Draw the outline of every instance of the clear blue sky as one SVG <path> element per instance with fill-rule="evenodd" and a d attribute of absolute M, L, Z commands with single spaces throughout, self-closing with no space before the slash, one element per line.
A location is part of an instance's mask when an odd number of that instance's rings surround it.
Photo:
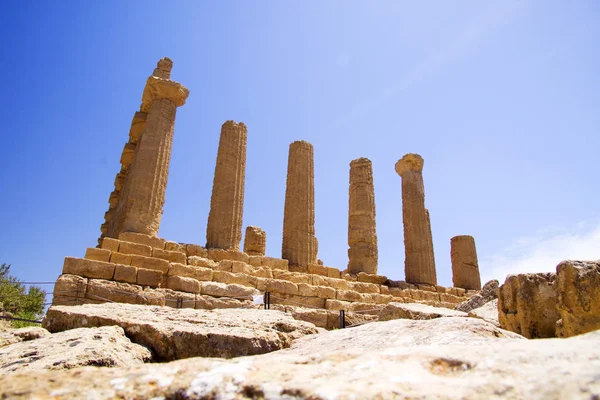
<path fill-rule="evenodd" d="M 316 231 L 324 264 L 344 269 L 347 263 L 348 165 L 353 158 L 367 157 L 373 160 L 381 274 L 403 280 L 404 258 L 400 179 L 393 164 L 408 151 L 423 155 L 426 204 L 430 211 L 439 283 L 451 286 L 450 237 L 466 233 L 475 236 L 483 277 L 493 276 L 492 261 L 503 257 L 504 250 L 531 243 L 524 239 L 552 229 L 569 229 L 576 239 L 598 225 L 600 197 L 598 150 L 600 146 L 600 2 L 591 0 L 362 2 L 337 2 L 63 1 L 49 2 L 5 1 L 0 6 L 2 93 L 0 97 L 1 136 L 0 201 L 0 262 L 12 263 L 15 275 L 24 280 L 56 280 L 65 256 L 79 256 L 95 245 L 133 113 L 138 109 L 144 84 L 159 58 L 167 56 L 174 60 L 172 78 L 190 88 L 189 102 L 178 110 L 167 197 L 160 234 L 169 240 L 204 244 L 220 125 L 227 119 L 246 122 L 248 137 L 244 225 L 258 225 L 267 231 L 267 255 L 280 256 L 288 144 L 295 140 L 309 140 L 315 147 Z M 600 242 L 591 249 L 600 259 Z M 553 258 L 546 263 L 551 271 L 556 263 Z M 505 272 L 514 261 L 504 259 Z M 581 258 L 584 254 L 566 254 L 568 258 Z"/>

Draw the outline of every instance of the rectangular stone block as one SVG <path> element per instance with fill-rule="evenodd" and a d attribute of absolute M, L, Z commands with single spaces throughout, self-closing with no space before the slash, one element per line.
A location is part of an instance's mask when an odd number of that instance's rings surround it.
<path fill-rule="evenodd" d="M 318 291 L 318 287 L 316 286 L 309 285 L 302 283 L 301 283 L 297 285 L 298 287 L 298 292 L 300 296 L 317 297 Z"/>
<path fill-rule="evenodd" d="M 388 290 L 388 294 L 389 294 L 395 297 L 402 297 L 411 298 L 411 293 L 409 289 L 403 289 L 395 287 L 389 287 Z"/>
<path fill-rule="evenodd" d="M 143 286 L 149 286 L 154 288 L 160 286 L 163 280 L 163 272 L 156 270 L 146 269 L 142 268 L 138 268 L 138 271 L 136 283 Z"/>
<path fill-rule="evenodd" d="M 213 270 L 209 268 L 205 268 L 177 263 L 171 263 L 168 273 L 169 276 L 176 276 L 187 277 L 195 279 L 201 281 L 212 281 L 213 277 Z"/>
<path fill-rule="evenodd" d="M 125 254 L 135 255 L 139 255 L 147 257 L 151 257 L 152 253 L 152 247 L 148 245 L 130 242 L 121 241 L 119 245 L 119 252 Z"/>
<path fill-rule="evenodd" d="M 311 275 L 302 273 L 298 273 L 280 270 L 273 270 L 272 272 L 273 278 L 282 280 L 286 280 L 297 284 L 301 283 L 308 284 L 312 284 L 312 279 Z"/>
<path fill-rule="evenodd" d="M 389 294 L 390 289 L 389 287 L 385 285 L 381 285 L 380 288 L 380 293 L 385 295 L 390 294 L 390 292 Z"/>
<path fill-rule="evenodd" d="M 199 245 L 193 244 L 187 244 L 186 247 L 186 253 L 188 257 L 196 256 L 199 257 L 204 258 L 208 258 L 208 250 L 203 247 Z"/>
<path fill-rule="evenodd" d="M 143 304 L 143 297 L 137 295 L 143 290 L 138 286 L 110 281 L 95 279 L 90 279 L 88 283 L 88 289 L 86 293 L 86 298 L 90 300 L 94 303 L 115 302 L 133 304 Z"/>
<path fill-rule="evenodd" d="M 374 303 L 379 304 L 386 304 L 393 301 L 394 297 L 392 295 L 376 294 L 370 294 L 369 296 Z"/>
<path fill-rule="evenodd" d="M 357 277 L 354 275 L 350 274 L 346 272 L 342 273 L 341 274 L 341 279 L 343 279 L 347 281 L 355 282 L 357 281 Z"/>
<path fill-rule="evenodd" d="M 67 274 L 62 274 L 57 280 L 54 287 L 52 305 L 80 305 L 85 303 L 84 299 L 85 297 L 87 287 L 88 279 L 80 276 Z"/>
<path fill-rule="evenodd" d="M 132 257 L 132 255 L 119 253 L 117 252 L 111 252 L 110 262 L 116 264 L 131 265 Z"/>
<path fill-rule="evenodd" d="M 437 292 L 436 286 L 425 284 L 418 284 L 416 285 L 418 289 L 424 291 Z"/>
<path fill-rule="evenodd" d="M 140 244 L 149 246 L 155 248 L 164 249 L 165 245 L 165 239 L 139 233 L 129 232 L 123 232 L 119 234 L 119 240 L 127 242 Z M 138 252 L 133 254 L 139 254 Z M 140 255 L 145 255 L 144 253 Z"/>
<path fill-rule="evenodd" d="M 315 286 L 324 286 L 331 287 L 335 289 L 346 290 L 352 290 L 351 282 L 341 279 L 330 278 L 317 275 L 310 275 L 312 279 L 311 283 Z"/>
<path fill-rule="evenodd" d="M 417 290 L 411 289 L 406 290 L 409 292 L 411 298 L 415 300 L 430 301 L 439 301 L 439 294 L 436 292 Z"/>
<path fill-rule="evenodd" d="M 317 286 L 318 290 L 317 293 L 317 297 L 327 299 L 334 299 L 337 297 L 336 290 L 333 288 L 322 286 Z"/>
<path fill-rule="evenodd" d="M 187 262 L 187 257 L 185 253 L 154 248 L 152 252 L 152 258 L 158 258 L 172 262 L 184 264 L 188 263 Z"/>
<path fill-rule="evenodd" d="M 343 310 L 345 311 L 350 309 L 350 302 L 344 301 L 339 300 L 327 299 L 325 303 L 325 308 L 328 310 L 333 310 L 338 311 Z"/>
<path fill-rule="evenodd" d="M 63 269 L 62 273 L 65 274 L 77 275 L 88 278 L 97 278 L 109 280 L 113 278 L 115 268 L 115 264 L 104 262 L 71 257 L 66 257 L 64 261 Z"/>
<path fill-rule="evenodd" d="M 165 306 L 176 308 L 195 308 L 196 298 L 196 293 L 188 293 L 179 291 L 175 291 L 170 289 L 159 289 L 164 291 L 165 297 Z"/>
<path fill-rule="evenodd" d="M 222 260 L 241 261 L 247 263 L 249 262 L 249 256 L 243 252 L 227 250 L 219 249 L 208 249 L 208 254 L 207 258 L 211 259 L 217 262 Z"/>
<path fill-rule="evenodd" d="M 289 265 L 288 268 L 289 272 L 302 273 L 308 274 L 308 268 L 307 266 L 295 265 Z"/>
<path fill-rule="evenodd" d="M 224 271 L 213 271 L 213 281 L 229 284 L 237 284 L 252 287 L 256 287 L 256 281 L 258 278 L 243 274 L 236 274 Z"/>
<path fill-rule="evenodd" d="M 328 318 L 328 314 L 326 310 L 309 309 L 301 308 L 295 308 L 291 313 L 294 319 L 309 322 L 319 327 L 324 328 L 328 328 L 327 322 Z"/>
<path fill-rule="evenodd" d="M 86 259 L 98 261 L 109 262 L 111 254 L 111 250 L 98 248 L 87 248 L 86 251 L 84 258 Z"/>
<path fill-rule="evenodd" d="M 166 275 L 168 272 L 170 267 L 170 263 L 166 260 L 155 258 L 140 256 L 136 255 L 132 255 L 131 260 L 131 265 L 141 268 L 159 271 Z"/>
<path fill-rule="evenodd" d="M 118 251 L 119 247 L 119 242 L 117 239 L 109 238 L 105 238 L 102 238 L 101 244 L 101 248 L 109 250 L 114 252 Z"/>
<path fill-rule="evenodd" d="M 169 251 L 174 251 L 186 254 L 186 259 L 187 257 L 187 245 L 182 243 L 179 243 L 171 241 L 166 241 L 165 244 L 164 250 Z"/>
<path fill-rule="evenodd" d="M 308 297 L 283 293 L 273 293 L 271 297 L 271 302 L 274 304 L 280 304 L 289 305 L 297 307 L 308 307 L 319 308 L 324 309 L 326 300 L 321 298 L 315 297 Z"/>
<path fill-rule="evenodd" d="M 354 302 L 365 302 L 366 296 L 358 292 L 350 290 L 337 290 L 336 293 L 336 299 L 338 300 Z"/>
<path fill-rule="evenodd" d="M 272 292 L 282 293 L 294 295 L 298 295 L 298 286 L 294 283 L 288 281 L 276 279 L 265 279 L 265 291 Z"/>
<path fill-rule="evenodd" d="M 187 264 L 190 265 L 207 268 L 215 269 L 217 263 L 210 259 L 198 256 L 189 256 L 187 259 Z"/>
<path fill-rule="evenodd" d="M 328 276 L 328 271 L 326 266 L 324 266 L 317 264 L 309 264 L 308 267 L 308 273 L 313 274 L 324 276 Z"/>
<path fill-rule="evenodd" d="M 167 280 L 167 288 L 178 291 L 192 293 L 201 293 L 201 285 L 199 281 L 195 279 L 187 277 L 175 276 L 170 276 Z"/>
<path fill-rule="evenodd" d="M 203 309 L 210 310 L 214 309 L 231 308 L 241 308 L 249 305 L 253 302 L 250 300 L 243 300 L 224 297 L 219 298 L 207 295 L 198 295 L 197 293 L 195 308 L 198 309 Z"/>
<path fill-rule="evenodd" d="M 441 302 L 445 302 L 450 303 L 455 305 L 461 303 L 464 299 L 460 297 L 449 294 L 443 293 L 438 293 Z"/>
<path fill-rule="evenodd" d="M 242 298 L 247 299 L 252 299 L 252 296 L 261 294 L 260 292 L 253 288 L 237 284 L 227 284 L 219 282 L 201 282 L 201 292 L 203 295 L 207 295 L 219 297 Z"/>
<path fill-rule="evenodd" d="M 368 274 L 363 272 L 359 272 L 357 276 L 357 281 L 360 282 L 370 283 L 380 285 L 384 284 L 387 280 L 387 277 L 373 274 Z"/>
<path fill-rule="evenodd" d="M 462 288 L 454 288 L 456 291 L 456 296 L 462 297 L 466 295 L 466 290 Z"/>
<path fill-rule="evenodd" d="M 132 266 L 127 265 L 117 264 L 115 268 L 114 278 L 113 279 L 114 281 L 130 283 L 135 284 L 137 281 L 137 268 Z"/>
<path fill-rule="evenodd" d="M 261 256 L 250 256 L 247 264 L 254 266 L 258 266 L 267 267 L 273 269 L 288 271 L 289 269 L 288 260 L 280 259 L 271 257 Z"/>
<path fill-rule="evenodd" d="M 375 284 L 363 282 L 352 282 L 351 285 L 352 290 L 362 293 L 380 293 L 380 286 Z"/>
<path fill-rule="evenodd" d="M 266 278 L 273 278 L 272 270 L 268 268 L 262 267 L 255 267 L 245 263 L 237 261 L 232 261 L 232 273 L 241 273 L 252 276 Z"/>
<path fill-rule="evenodd" d="M 331 278 L 341 279 L 341 273 L 339 269 L 332 267 L 326 267 L 327 269 L 327 276 Z"/>

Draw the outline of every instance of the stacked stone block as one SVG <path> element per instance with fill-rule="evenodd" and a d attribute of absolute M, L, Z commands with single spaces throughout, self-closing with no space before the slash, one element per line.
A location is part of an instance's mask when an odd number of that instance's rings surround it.
<path fill-rule="evenodd" d="M 354 159 L 350 164 L 349 206 L 348 227 L 348 243 L 349 247 L 348 254 L 349 259 L 348 272 L 355 274 L 362 272 L 373 274 L 377 273 L 378 252 L 375 215 L 374 185 L 371 161 L 365 158 Z"/>
<path fill-rule="evenodd" d="M 244 253 L 255 256 L 264 256 L 266 249 L 266 235 L 265 231 L 258 227 L 254 226 L 248 226 L 246 229 L 244 243 Z"/>
<path fill-rule="evenodd" d="M 236 250 L 240 249 L 243 210 L 246 157 L 247 129 L 243 122 L 238 124 L 233 121 L 226 121 L 222 126 L 214 177 L 211 204 L 207 227 L 207 248 L 215 248 L 231 250 Z"/>
<path fill-rule="evenodd" d="M 459 287 L 470 290 L 481 290 L 481 283 L 474 237 L 466 235 L 451 237 L 451 259 L 452 265 L 453 283 L 455 287 Z"/>
<path fill-rule="evenodd" d="M 395 169 L 402 179 L 402 197 L 405 253 L 405 280 L 410 283 L 420 283 L 433 285 L 437 284 L 433 247 L 429 214 L 424 205 L 424 187 L 422 174 L 423 164 L 423 158 L 417 154 L 407 154 L 396 163 Z"/>
<path fill-rule="evenodd" d="M 317 264 L 318 241 L 315 236 L 314 191 L 314 156 L 313 147 L 310 143 L 303 141 L 297 141 L 290 144 L 289 150 L 283 230 L 282 253 L 282 258 L 288 260 L 290 265 L 297 267 L 299 271 L 307 271 L 310 264 Z"/>

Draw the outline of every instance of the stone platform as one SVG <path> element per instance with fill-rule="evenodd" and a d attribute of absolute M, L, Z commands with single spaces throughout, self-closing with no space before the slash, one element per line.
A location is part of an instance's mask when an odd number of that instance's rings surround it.
<path fill-rule="evenodd" d="M 66 257 L 61 275 L 55 284 L 53 305 L 69 305 L 106 302 L 157 305 L 179 308 L 213 309 L 218 308 L 258 308 L 263 306 L 254 302 L 253 297 L 270 291 L 272 305 L 304 307 L 324 311 L 332 311 L 331 315 L 337 315 L 339 310 L 376 315 L 388 302 L 419 303 L 440 307 L 453 308 L 474 292 L 458 288 L 427 285 L 417 285 L 389 280 L 383 276 L 360 273 L 356 275 L 341 272 L 335 268 L 315 264 L 309 266 L 308 272 L 295 272 L 286 260 L 262 256 L 251 256 L 246 253 L 219 249 L 206 249 L 199 245 L 178 243 L 138 233 L 122 233 L 118 239 L 103 238 L 99 248 L 88 248 L 84 258 Z M 317 318 L 319 326 L 332 328 L 332 324 L 324 322 L 333 318 L 326 313 Z"/>

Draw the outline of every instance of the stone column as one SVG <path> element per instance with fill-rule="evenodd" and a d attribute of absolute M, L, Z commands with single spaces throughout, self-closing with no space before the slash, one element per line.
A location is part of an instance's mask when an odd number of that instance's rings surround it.
<path fill-rule="evenodd" d="M 470 290 L 481 290 L 481 284 L 479 268 L 474 238 L 471 236 L 464 235 L 451 238 L 451 256 L 453 280 L 453 286 Z"/>
<path fill-rule="evenodd" d="M 239 251 L 242 234 L 242 226 L 246 157 L 247 129 L 244 123 L 236 123 L 230 120 L 222 125 L 214 177 L 211 204 L 207 227 L 207 248 L 215 248 Z"/>
<path fill-rule="evenodd" d="M 308 264 L 315 264 L 317 260 L 318 244 L 315 234 L 314 223 L 315 219 L 314 212 L 314 156 L 313 147 L 310 143 L 303 141 L 296 141 L 290 144 L 289 150 L 283 230 L 282 259 L 288 259 L 289 265 L 308 269 Z"/>
<path fill-rule="evenodd" d="M 407 154 L 395 164 L 396 172 L 402 177 L 402 196 L 405 254 L 405 281 L 411 283 L 437 284 L 431 230 L 427 211 L 424 205 L 424 187 L 422 173 L 424 160 L 419 154 Z"/>
<path fill-rule="evenodd" d="M 142 98 L 141 112 L 146 114 L 144 129 L 135 148 L 132 162 L 128 169 L 119 201 L 111 220 L 110 235 L 106 236 L 117 237 L 120 232 L 136 232 L 153 236 L 157 235 L 162 215 L 162 210 L 164 205 L 174 128 L 176 109 L 185 103 L 189 91 L 179 83 L 169 80 L 172 62 L 168 57 L 160 60 L 154 74 L 148 78 Z"/>
<path fill-rule="evenodd" d="M 254 256 L 264 256 L 266 249 L 266 235 L 265 231 L 258 227 L 254 226 L 248 226 L 246 229 L 244 243 L 244 253 Z"/>
<path fill-rule="evenodd" d="M 348 254 L 349 259 L 348 272 L 355 274 L 362 272 L 373 274 L 377 274 L 378 251 L 377 242 L 375 212 L 374 189 L 372 169 L 372 162 L 366 158 L 359 158 L 350 163 L 349 209 L 348 226 L 348 243 L 349 247 Z"/>

